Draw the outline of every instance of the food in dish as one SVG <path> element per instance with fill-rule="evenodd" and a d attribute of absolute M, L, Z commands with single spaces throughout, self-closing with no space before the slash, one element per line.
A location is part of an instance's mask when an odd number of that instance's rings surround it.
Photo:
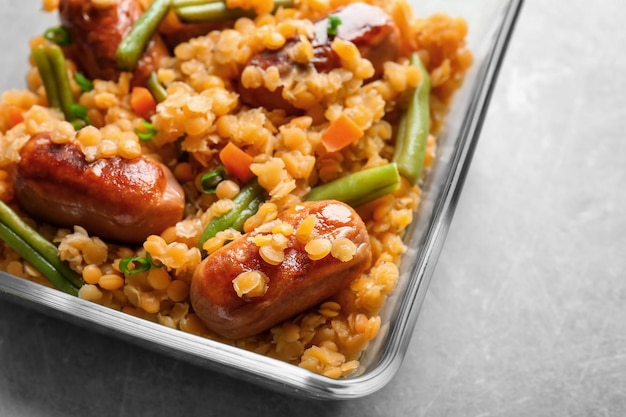
<path fill-rule="evenodd" d="M 226 3 L 191 0 L 62 0 L 43 4 L 60 15 L 61 27 L 31 40 L 33 67 L 27 75 L 27 89 L 4 92 L 0 106 L 1 236 L 5 242 L 0 267 L 13 274 L 49 285 L 111 308 L 168 326 L 274 357 L 331 377 L 346 376 L 358 368 L 360 355 L 380 329 L 379 311 L 398 280 L 398 265 L 405 249 L 402 236 L 419 206 L 420 182 L 435 158 L 437 134 L 450 101 L 472 59 L 465 45 L 466 25 L 463 19 L 440 14 L 416 18 L 405 0 L 388 2 L 312 1 L 279 2 L 235 0 Z"/>

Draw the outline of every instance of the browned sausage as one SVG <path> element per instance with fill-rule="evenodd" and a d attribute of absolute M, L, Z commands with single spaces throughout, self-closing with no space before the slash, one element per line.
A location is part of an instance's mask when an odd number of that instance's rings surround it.
<path fill-rule="evenodd" d="M 20 206 L 28 213 L 37 219 L 64 227 L 82 226 L 91 234 L 107 239 L 128 243 L 142 243 L 149 234 L 158 234 L 181 219 L 184 211 L 184 192 L 165 166 L 151 159 L 144 157 L 129 159 L 114 157 L 87 162 L 80 148 L 74 144 L 53 144 L 48 133 L 41 133 L 31 138 L 20 152 L 21 159 L 16 168 L 15 191 Z"/>
<path fill-rule="evenodd" d="M 336 201 L 304 202 L 281 214 L 277 221 L 264 225 L 219 249 L 204 260 L 196 270 L 192 279 L 190 297 L 194 309 L 208 329 L 224 337 L 235 339 L 257 334 L 327 299 L 349 285 L 353 280 L 364 272 L 371 262 L 371 250 L 368 233 L 358 214 L 351 207 Z M 270 229 L 277 222 L 289 223 L 297 231 L 301 223 L 311 215 L 316 219 L 314 235 L 332 242 L 344 237 L 355 244 L 352 258 L 340 260 L 331 253 L 318 260 L 311 260 L 305 248 L 306 240 L 298 239 L 295 232 L 288 235 L 283 260 L 279 263 L 266 261 L 255 241 L 260 236 L 271 234 Z M 250 297 L 236 293 L 234 280 L 248 272 L 259 273 L 266 278 L 265 290 Z"/>
<path fill-rule="evenodd" d="M 62 25 L 69 31 L 72 42 L 68 49 L 69 56 L 76 60 L 79 66 L 89 78 L 117 81 L 120 71 L 117 66 L 116 55 L 117 47 L 143 12 L 141 4 L 136 0 L 118 0 L 114 5 L 102 8 L 95 7 L 90 0 L 60 0 L 59 11 Z M 148 45 L 133 74 L 132 85 L 143 85 L 151 72 L 157 69 L 160 59 L 170 53 L 159 35 L 155 35 Z"/>
<path fill-rule="evenodd" d="M 341 60 L 331 48 L 334 37 L 349 41 L 355 44 L 359 50 L 362 57 L 372 62 L 375 71 L 374 78 L 378 78 L 382 75 L 384 62 L 397 60 L 400 53 L 400 45 L 399 30 L 390 16 L 383 10 L 378 7 L 362 3 L 353 3 L 334 11 L 331 15 L 339 19 L 340 23 L 337 27 L 336 35 L 328 35 L 329 20 L 328 16 L 314 23 L 314 37 L 311 41 L 314 53 L 313 59 L 309 63 L 319 72 L 329 72 L 333 69 L 341 66 Z M 294 113 L 294 108 L 282 96 L 282 88 L 270 91 L 262 87 L 249 89 L 240 85 L 239 92 L 243 102 L 255 107 L 262 106 L 271 109 L 280 108 L 290 113 Z M 282 78 L 297 69 L 297 65 L 290 61 L 288 54 L 288 49 L 298 42 L 298 38 L 292 38 L 287 41 L 284 47 L 276 51 L 265 50 L 252 58 L 248 65 L 258 66 L 264 70 L 272 66 L 277 67 Z"/>

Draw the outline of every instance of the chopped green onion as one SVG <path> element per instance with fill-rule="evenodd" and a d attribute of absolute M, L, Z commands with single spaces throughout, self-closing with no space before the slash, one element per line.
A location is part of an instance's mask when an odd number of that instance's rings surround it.
<path fill-rule="evenodd" d="M 70 122 L 70 124 L 73 126 L 74 130 L 78 132 L 80 130 L 84 127 L 88 125 L 85 120 L 81 119 L 75 119 Z"/>
<path fill-rule="evenodd" d="M 92 81 L 87 78 L 82 74 L 78 72 L 76 72 L 74 76 L 74 79 L 78 86 L 80 87 L 81 91 L 86 92 L 92 91 L 94 87 Z"/>
<path fill-rule="evenodd" d="M 67 29 L 61 26 L 62 27 L 56 27 L 48 29 L 44 32 L 44 38 L 60 46 L 68 46 L 71 42 L 70 35 Z"/>
<path fill-rule="evenodd" d="M 327 31 L 328 35 L 333 35 L 331 36 L 337 35 L 337 30 L 339 26 L 340 26 L 342 22 L 340 17 L 335 15 L 330 15 L 328 18 L 328 26 Z"/>
<path fill-rule="evenodd" d="M 202 175 L 200 182 L 200 187 L 203 193 L 212 194 L 216 192 L 216 188 L 218 184 L 226 179 L 226 173 L 225 168 L 221 166 L 213 170 Z"/>
<path fill-rule="evenodd" d="M 120 271 L 126 274 L 132 274 L 149 271 L 154 265 L 149 254 L 145 257 L 133 256 L 122 258 L 119 263 Z"/>
<path fill-rule="evenodd" d="M 152 140 L 158 131 L 153 124 L 145 120 L 141 122 L 141 129 L 135 128 L 135 132 L 139 138 L 141 140 L 146 142 Z"/>
<path fill-rule="evenodd" d="M 77 119 L 88 120 L 87 109 L 85 106 L 75 103 L 71 103 L 70 106 L 70 113 L 73 118 L 79 118 Z"/>

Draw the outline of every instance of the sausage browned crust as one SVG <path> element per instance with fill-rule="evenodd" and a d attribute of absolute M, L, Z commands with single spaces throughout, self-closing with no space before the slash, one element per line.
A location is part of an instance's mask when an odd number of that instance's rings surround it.
<path fill-rule="evenodd" d="M 350 207 L 341 202 L 328 200 L 302 203 L 281 214 L 276 221 L 262 226 L 217 250 L 204 260 L 196 270 L 191 283 L 190 297 L 194 309 L 208 329 L 224 337 L 235 339 L 257 334 L 327 299 L 347 286 L 367 269 L 371 261 L 371 250 L 368 233 L 359 215 Z M 354 243 L 352 258 L 337 259 L 332 252 L 317 260 L 312 260 L 305 248 L 306 242 L 297 236 L 298 227 L 310 216 L 314 216 L 316 221 L 313 236 L 333 242 L 344 238 Z M 277 264 L 266 262 L 257 245 L 259 236 L 271 234 L 270 230 L 278 223 L 292 225 L 294 232 L 288 235 L 283 260 Z M 264 290 L 252 297 L 238 294 L 234 285 L 236 279 L 246 272 L 255 272 L 266 278 Z"/>
<path fill-rule="evenodd" d="M 142 243 L 150 234 L 158 234 L 181 219 L 184 211 L 184 192 L 169 169 L 160 163 L 146 157 L 130 159 L 114 157 L 87 162 L 80 148 L 73 143 L 57 144 L 51 142 L 49 133 L 41 133 L 31 138 L 20 152 L 21 159 L 16 168 L 15 188 L 16 196 L 21 207 L 32 216 L 43 221 L 65 227 L 82 226 L 91 234 L 104 238 L 127 243 Z"/>
<path fill-rule="evenodd" d="M 116 53 L 118 46 L 143 12 L 141 4 L 136 0 L 118 0 L 115 4 L 105 7 L 95 7 L 90 0 L 60 0 L 59 11 L 62 25 L 69 31 L 72 43 L 68 48 L 69 54 L 86 74 L 89 78 L 117 81 L 121 71 L 117 67 Z M 140 85 L 145 83 L 150 74 L 158 68 L 159 61 L 162 57 L 170 55 L 167 47 L 159 36 L 155 35 L 148 45 L 133 74 L 132 85 Z"/>
<path fill-rule="evenodd" d="M 328 72 L 341 66 L 341 60 L 331 48 L 332 42 L 335 37 L 354 43 L 359 50 L 361 57 L 370 61 L 375 69 L 373 79 L 379 78 L 382 74 L 384 61 L 396 61 L 400 54 L 400 45 L 399 30 L 391 17 L 381 8 L 363 3 L 352 3 L 333 12 L 329 15 L 314 23 L 314 36 L 311 42 L 314 54 L 309 64 L 318 72 Z M 264 107 L 270 109 L 282 109 L 290 113 L 298 112 L 293 106 L 282 97 L 282 86 L 272 91 L 264 87 L 250 88 L 240 85 L 239 92 L 243 102 L 253 107 Z M 266 50 L 252 57 L 248 65 L 256 66 L 264 70 L 272 66 L 277 67 L 281 77 L 285 77 L 293 71 L 302 70 L 299 66 L 290 60 L 288 50 L 300 41 L 295 37 L 288 40 L 283 47 L 276 51 Z M 334 35 L 328 35 L 330 15 L 339 22 Z"/>

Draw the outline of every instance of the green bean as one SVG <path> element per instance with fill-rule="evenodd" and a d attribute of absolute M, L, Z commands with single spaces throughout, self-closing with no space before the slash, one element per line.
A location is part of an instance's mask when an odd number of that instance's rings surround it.
<path fill-rule="evenodd" d="M 230 211 L 223 215 L 212 219 L 205 228 L 199 240 L 198 246 L 201 248 L 207 240 L 213 237 L 219 232 L 231 228 L 241 231 L 246 220 L 257 211 L 259 206 L 264 199 L 264 190 L 255 179 L 243 188 L 233 200 L 233 207 Z"/>
<path fill-rule="evenodd" d="M 45 46 L 39 46 L 32 49 L 31 53 L 34 62 L 38 70 L 44 86 L 49 106 L 54 108 L 61 109 L 61 103 L 59 98 L 59 94 L 53 70 L 52 70 L 50 62 L 47 55 Z"/>
<path fill-rule="evenodd" d="M 58 252 L 56 246 L 47 240 L 28 225 L 9 207 L 4 203 L 0 201 L 0 237 L 25 259 L 29 262 L 53 283 L 56 287 L 65 292 L 74 293 L 81 287 L 83 283 L 79 275 L 58 257 Z M 73 288 L 74 292 L 66 291 L 69 287 Z"/>
<path fill-rule="evenodd" d="M 192 23 L 202 23 L 219 22 L 235 20 L 241 17 L 254 17 L 255 13 L 251 10 L 245 10 L 237 8 L 228 8 L 225 1 L 219 0 L 172 0 L 175 12 L 182 21 Z M 280 7 L 290 8 L 294 6 L 294 0 L 274 0 L 274 11 Z"/>
<path fill-rule="evenodd" d="M 120 69 L 126 71 L 133 71 L 137 65 L 145 49 L 159 26 L 169 11 L 171 0 L 154 0 L 146 10 L 133 25 L 130 31 L 119 44 L 116 53 L 117 64 Z"/>
<path fill-rule="evenodd" d="M 78 128 L 90 123 L 87 113 L 87 109 L 83 106 L 74 102 L 74 97 L 71 88 L 66 61 L 62 50 L 58 45 L 48 44 L 33 48 L 31 52 L 34 61 L 40 74 L 48 99 L 49 106 L 57 108 L 63 112 L 65 119 Z"/>
<path fill-rule="evenodd" d="M 56 45 L 46 45 L 46 54 L 56 81 L 61 109 L 67 120 L 73 120 L 72 107 L 74 100 L 67 71 L 66 61 L 63 53 L 60 47 Z"/>
<path fill-rule="evenodd" d="M 396 138 L 396 144 L 393 161 L 398 165 L 398 169 L 401 175 L 407 179 L 411 184 L 415 184 L 419 180 L 423 167 L 426 146 L 430 125 L 429 99 L 430 89 L 430 79 L 427 71 L 417 54 L 413 54 L 411 58 L 412 65 L 418 66 L 423 74 L 419 84 L 414 91 L 412 95 L 407 109 L 400 121 Z"/>
<path fill-rule="evenodd" d="M 158 80 L 156 72 L 152 72 L 149 77 L 147 81 L 147 87 L 150 91 L 155 99 L 158 103 L 163 102 L 167 97 L 167 92 L 163 86 Z"/>
<path fill-rule="evenodd" d="M 43 275 L 59 290 L 71 295 L 78 296 L 78 289 L 69 283 L 61 273 L 56 269 L 44 258 L 8 227 L 0 223 L 0 238 L 9 246 Z"/>
<path fill-rule="evenodd" d="M 367 169 L 353 173 L 330 182 L 313 188 L 305 198 L 309 201 L 315 201 L 333 199 L 341 201 L 353 207 L 358 207 L 383 196 L 395 192 L 400 186 L 400 179 L 398 169 L 395 163 L 389 163 L 389 164 Z"/>

